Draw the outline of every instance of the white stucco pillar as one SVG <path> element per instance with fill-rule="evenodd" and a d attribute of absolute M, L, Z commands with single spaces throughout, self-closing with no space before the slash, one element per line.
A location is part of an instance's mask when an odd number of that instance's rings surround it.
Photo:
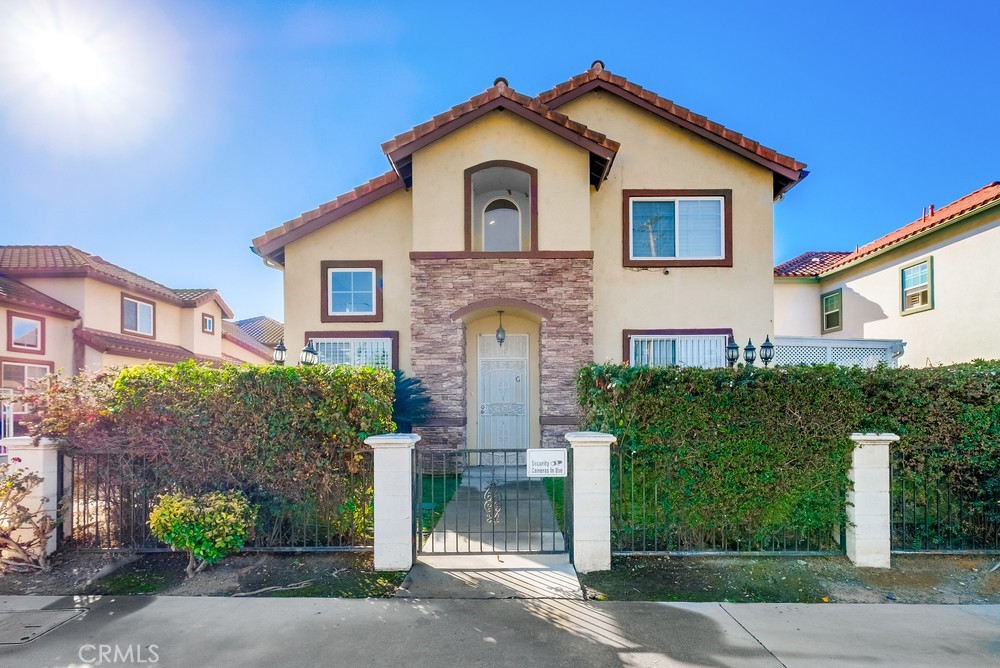
<path fill-rule="evenodd" d="M 565 435 L 572 449 L 572 467 L 573 513 L 572 524 L 573 560 L 576 570 L 583 573 L 610 570 L 611 566 L 610 473 L 610 445 L 617 440 L 613 435 L 596 432 L 571 432 Z"/>
<path fill-rule="evenodd" d="M 59 448 L 53 440 L 43 438 L 37 446 L 33 445 L 31 437 L 11 437 L 0 440 L 0 444 L 7 448 L 7 461 L 13 469 L 22 468 L 35 473 L 43 479 L 42 483 L 33 489 L 21 504 L 33 512 L 39 508 L 55 522 L 57 518 L 58 492 L 58 469 L 60 454 Z M 32 529 L 23 529 L 13 533 L 12 537 L 20 542 L 32 540 Z M 56 530 L 53 530 L 48 540 L 45 551 L 46 555 L 52 554 L 57 548 Z"/>
<path fill-rule="evenodd" d="M 857 567 L 889 568 L 891 547 L 889 450 L 890 444 L 899 440 L 899 436 L 891 433 L 853 433 L 851 437 L 855 444 L 849 476 L 854 486 L 848 493 L 846 540 L 846 554 Z"/>
<path fill-rule="evenodd" d="M 374 449 L 374 568 L 381 571 L 409 570 L 413 564 L 414 545 L 413 541 L 412 454 L 415 445 L 421 437 L 415 434 L 387 434 L 369 437 L 364 442 Z"/>

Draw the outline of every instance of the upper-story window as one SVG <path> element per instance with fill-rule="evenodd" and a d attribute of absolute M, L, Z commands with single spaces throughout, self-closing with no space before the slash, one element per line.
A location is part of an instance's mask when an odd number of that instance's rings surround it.
<path fill-rule="evenodd" d="M 821 296 L 821 306 L 822 316 L 821 325 L 822 333 L 841 331 L 843 327 L 842 310 L 842 289 L 838 289 L 833 291 L 826 293 Z"/>
<path fill-rule="evenodd" d="M 152 337 L 155 336 L 155 303 L 131 296 L 122 294 L 122 332 Z"/>
<path fill-rule="evenodd" d="M 466 170 L 466 250 L 474 252 L 525 252 L 537 250 L 537 170 L 526 165 L 509 161 L 491 161 Z"/>
<path fill-rule="evenodd" d="M 201 314 L 202 320 L 202 332 L 209 334 L 214 334 L 215 330 L 215 319 L 213 315 L 205 313 Z"/>
<path fill-rule="evenodd" d="M 29 314 L 7 311 L 7 350 L 13 352 L 21 352 L 37 354 L 45 354 L 45 322 L 44 318 L 33 316 Z"/>
<path fill-rule="evenodd" d="M 932 258 L 928 258 L 901 268 L 901 289 L 902 293 L 901 310 L 904 315 L 933 308 L 933 265 Z"/>
<path fill-rule="evenodd" d="M 628 266 L 732 266 L 732 219 L 730 190 L 706 191 L 672 190 L 625 190 L 624 195 L 624 214 L 623 265 Z"/>
<path fill-rule="evenodd" d="M 325 261 L 321 263 L 322 300 L 321 321 L 326 322 L 376 322 L 382 320 L 382 261 Z"/>

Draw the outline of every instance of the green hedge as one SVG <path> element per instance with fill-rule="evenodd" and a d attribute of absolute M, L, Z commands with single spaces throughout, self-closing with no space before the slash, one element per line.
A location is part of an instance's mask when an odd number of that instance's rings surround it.
<path fill-rule="evenodd" d="M 865 370 L 832 366 L 718 369 L 632 367 L 621 365 L 593 365 L 579 371 L 578 384 L 584 428 L 611 432 L 619 438 L 617 449 L 632 453 L 635 467 L 654 468 L 665 484 L 659 502 L 674 519 L 688 526 L 708 528 L 728 524 L 771 530 L 786 522 L 805 529 L 829 526 L 844 521 L 843 495 L 852 446 L 851 432 L 892 431 L 904 437 L 894 450 L 907 458 L 907 466 L 935 484 L 946 485 L 954 494 L 970 496 L 998 489 L 1000 477 L 1000 362 L 978 362 L 946 368 Z"/>

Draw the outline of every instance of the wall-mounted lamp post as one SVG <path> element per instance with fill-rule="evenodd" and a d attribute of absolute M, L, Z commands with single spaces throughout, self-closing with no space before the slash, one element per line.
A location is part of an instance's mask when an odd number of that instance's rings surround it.
<path fill-rule="evenodd" d="M 499 326 L 496 332 L 496 339 L 500 348 L 504 344 L 506 337 L 506 333 L 502 325 L 502 316 L 503 310 L 498 310 L 499 318 Z"/>
<path fill-rule="evenodd" d="M 739 359 L 740 351 L 738 344 L 736 344 L 734 339 L 731 339 L 725 349 L 725 355 L 728 365 L 732 368 Z"/>
<path fill-rule="evenodd" d="M 313 347 L 312 340 L 310 339 L 300 353 L 300 364 L 303 366 L 310 366 L 315 365 L 318 361 L 318 353 Z"/>
<path fill-rule="evenodd" d="M 273 350 L 273 360 L 276 365 L 283 365 L 285 364 L 287 349 L 284 344 L 283 337 Z"/>

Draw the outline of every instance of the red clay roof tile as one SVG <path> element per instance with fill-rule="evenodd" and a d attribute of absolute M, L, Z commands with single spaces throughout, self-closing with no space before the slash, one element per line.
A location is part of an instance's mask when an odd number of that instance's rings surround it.
<path fill-rule="evenodd" d="M 71 319 L 79 318 L 80 314 L 77 310 L 8 276 L 0 276 L 0 303 L 38 310 L 60 317 Z"/>
<path fill-rule="evenodd" d="M 774 275 L 778 277 L 815 277 L 834 265 L 845 256 L 850 255 L 850 252 L 838 251 L 809 251 L 777 265 L 774 269 Z"/>
<path fill-rule="evenodd" d="M 173 363 L 194 359 L 194 361 L 217 364 L 222 362 L 221 358 L 196 354 L 180 346 L 135 338 L 127 335 L 87 328 L 77 327 L 74 331 L 74 338 L 86 345 L 98 351 L 146 361 Z"/>

